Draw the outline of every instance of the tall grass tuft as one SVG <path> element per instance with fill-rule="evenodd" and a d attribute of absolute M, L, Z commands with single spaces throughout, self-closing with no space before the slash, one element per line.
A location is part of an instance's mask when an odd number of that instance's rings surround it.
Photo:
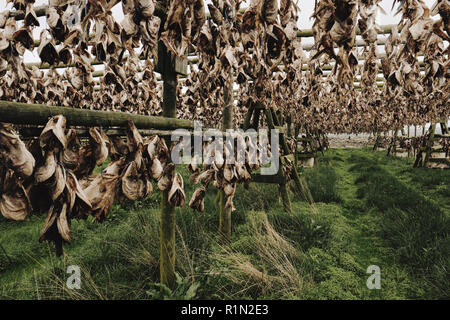
<path fill-rule="evenodd" d="M 311 276 L 303 272 L 299 265 L 303 259 L 303 254 L 275 230 L 269 221 L 267 215 L 263 212 L 250 212 L 247 223 L 240 232 L 250 235 L 236 243 L 232 247 L 222 246 L 220 252 L 214 254 L 213 257 L 218 267 L 215 271 L 229 284 L 221 289 L 224 297 L 232 299 L 244 296 L 253 299 L 261 297 L 281 298 L 291 296 L 300 296 L 303 290 L 313 284 Z"/>
<path fill-rule="evenodd" d="M 337 202 L 341 202 L 341 198 L 338 192 L 338 177 L 333 167 L 326 165 L 321 165 L 305 171 L 304 175 L 308 186 L 312 196 L 315 202 L 322 202 L 326 203 Z"/>

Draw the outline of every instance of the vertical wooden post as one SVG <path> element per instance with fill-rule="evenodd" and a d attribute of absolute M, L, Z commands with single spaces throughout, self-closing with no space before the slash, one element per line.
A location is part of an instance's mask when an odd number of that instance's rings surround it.
<path fill-rule="evenodd" d="M 315 129 L 315 135 L 317 138 L 317 142 L 320 150 L 323 156 L 324 156 L 324 148 L 321 141 L 320 134 L 317 129 L 316 131 Z"/>
<path fill-rule="evenodd" d="M 292 169 L 291 175 L 299 192 L 299 195 L 303 196 L 308 203 L 314 207 L 314 202 L 311 194 L 306 186 L 306 184 L 303 179 L 301 179 L 299 175 L 296 166 L 293 171 Z M 285 137 L 283 133 L 280 133 L 280 144 L 284 151 L 286 155 L 290 154 L 292 153 L 286 141 Z M 273 117 L 271 116 L 270 118 L 272 122 L 272 124 L 277 125 L 279 124 L 279 121 L 275 113 L 272 108 L 269 108 L 269 112 L 272 111 Z M 280 169 L 281 171 L 281 167 L 280 165 Z"/>
<path fill-rule="evenodd" d="M 297 124 L 296 123 L 294 132 L 295 138 L 295 148 L 294 152 L 295 158 L 295 168 L 299 167 L 298 166 L 298 137 L 300 129 L 300 126 Z"/>
<path fill-rule="evenodd" d="M 410 125 L 408 125 L 407 132 L 407 137 L 410 138 Z M 408 148 L 407 152 L 407 156 L 409 159 L 410 155 L 410 148 Z"/>
<path fill-rule="evenodd" d="M 259 126 L 259 122 L 260 118 L 261 110 L 260 108 L 256 108 L 256 110 L 254 110 L 253 117 L 253 121 L 252 128 L 256 130 L 257 130 Z"/>
<path fill-rule="evenodd" d="M 287 122 L 287 134 L 288 138 L 291 138 L 292 136 L 292 125 L 291 118 L 289 115 L 287 118 L 286 124 Z"/>
<path fill-rule="evenodd" d="M 440 123 L 441 127 L 441 134 L 444 135 L 448 134 L 448 132 L 447 121 L 444 119 L 442 119 Z"/>
<path fill-rule="evenodd" d="M 388 148 L 387 155 L 388 157 L 391 153 L 395 155 L 396 151 L 396 143 L 399 131 L 398 127 L 394 132 L 392 142 L 390 146 Z"/>
<path fill-rule="evenodd" d="M 170 288 L 173 288 L 175 284 L 175 232 L 176 221 L 175 208 L 169 203 L 168 198 L 169 190 L 165 190 L 163 194 L 161 206 L 160 237 L 160 282 Z M 163 116 L 172 118 L 176 118 L 176 99 L 177 77 L 174 66 L 172 55 L 168 50 L 161 40 L 158 47 L 158 56 L 161 74 L 163 79 Z M 170 145 L 169 140 L 166 145 Z"/>
<path fill-rule="evenodd" d="M 251 118 L 253 114 L 254 109 L 254 105 L 253 101 L 250 105 L 245 117 L 244 122 L 242 128 L 245 131 L 249 129 L 250 125 Z"/>
<path fill-rule="evenodd" d="M 380 134 L 377 134 L 375 143 L 373 149 L 373 151 L 375 151 L 379 148 L 378 147 L 380 140 L 381 137 Z"/>
<path fill-rule="evenodd" d="M 291 206 L 291 202 L 289 196 L 286 182 L 283 182 L 283 183 L 279 185 L 279 189 L 281 197 L 282 202 L 285 212 L 292 213 Z"/>
<path fill-rule="evenodd" d="M 291 205 L 287 187 L 286 188 L 286 183 L 285 181 L 279 185 L 279 190 L 280 194 L 283 204 L 284 210 L 289 213 L 291 213 Z M 265 112 L 266 116 L 266 120 L 268 124 L 268 129 L 270 130 L 275 128 L 275 126 L 279 124 L 275 113 L 270 107 L 266 107 Z M 285 148 L 286 142 L 284 139 L 284 135 L 281 132 L 280 135 L 281 140 L 280 143 L 283 149 Z M 280 160 L 279 170 L 278 174 L 282 176 L 283 175 L 282 170 L 283 163 Z"/>
<path fill-rule="evenodd" d="M 431 123 L 430 126 L 430 132 L 428 136 L 428 140 L 426 148 L 426 153 L 425 158 L 423 163 L 423 167 L 427 167 L 426 166 L 431 156 L 432 149 L 434 145 L 435 134 L 436 128 L 436 124 Z"/>
<path fill-rule="evenodd" d="M 225 133 L 227 129 L 233 129 L 233 108 L 234 104 L 233 97 L 233 77 L 230 69 L 229 74 L 229 78 L 224 88 L 224 95 L 223 118 L 222 129 Z M 220 233 L 223 238 L 224 242 L 229 243 L 231 242 L 231 219 L 232 207 L 225 207 L 226 198 L 225 193 L 222 189 L 220 192 L 220 206 L 219 229 Z"/>
<path fill-rule="evenodd" d="M 244 122 L 242 126 L 243 131 L 247 131 L 250 127 L 250 123 L 253 113 L 254 113 L 255 103 L 252 101 L 249 107 L 245 117 Z M 244 183 L 244 187 L 247 191 L 249 189 L 250 185 L 251 184 L 247 181 L 245 181 Z"/>

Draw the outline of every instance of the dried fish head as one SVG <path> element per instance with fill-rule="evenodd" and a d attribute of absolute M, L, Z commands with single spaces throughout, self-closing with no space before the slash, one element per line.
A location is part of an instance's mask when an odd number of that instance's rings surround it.
<path fill-rule="evenodd" d="M 25 145 L 21 140 L 18 134 L 14 130 L 11 125 L 0 123 L 0 158 L 3 158 L 7 164 L 15 170 L 17 174 L 24 177 L 28 177 L 32 175 L 34 170 L 35 164 L 35 160 L 33 156 L 27 149 Z"/>
<path fill-rule="evenodd" d="M 67 146 L 67 139 L 65 134 L 66 124 L 66 119 L 63 115 L 59 115 L 51 118 L 47 123 L 41 134 L 39 139 L 41 148 L 45 150 L 50 149 L 58 148 L 60 150 L 64 150 Z"/>
<path fill-rule="evenodd" d="M 171 205 L 177 207 L 182 207 L 185 203 L 184 183 L 182 177 L 178 172 L 174 176 L 172 183 L 172 186 L 169 192 L 168 196 L 168 200 Z"/>

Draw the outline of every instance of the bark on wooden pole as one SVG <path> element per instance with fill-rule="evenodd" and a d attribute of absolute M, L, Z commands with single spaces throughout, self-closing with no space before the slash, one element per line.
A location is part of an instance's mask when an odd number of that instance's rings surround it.
<path fill-rule="evenodd" d="M 223 89 L 224 91 L 223 121 L 222 125 L 222 129 L 225 133 L 227 129 L 233 129 L 233 80 L 232 74 L 230 69 L 229 79 Z M 231 220 L 232 208 L 225 206 L 226 201 L 226 197 L 224 191 L 220 189 L 220 206 L 219 229 L 220 234 L 223 238 L 224 242 L 229 243 L 231 242 Z"/>
<path fill-rule="evenodd" d="M 396 143 L 399 131 L 399 130 L 400 129 L 396 128 L 393 134 L 393 138 L 391 143 L 389 147 L 388 146 L 387 155 L 388 157 L 390 154 L 394 154 L 395 156 L 396 150 Z"/>
<path fill-rule="evenodd" d="M 426 152 L 424 161 L 422 166 L 425 168 L 431 156 L 432 150 L 434 144 L 436 127 L 436 123 L 431 123 L 430 126 L 430 131 L 426 147 Z"/>
<path fill-rule="evenodd" d="M 285 212 L 292 213 L 290 200 L 285 180 L 283 182 L 279 184 L 279 191 Z M 276 116 L 274 111 L 270 107 L 266 107 L 265 112 L 266 116 L 266 120 L 268 124 L 269 129 L 271 129 L 275 128 L 275 126 L 279 124 Z M 281 141 L 281 145 L 283 149 L 286 145 L 286 141 L 284 139 L 284 135 L 280 133 Z M 283 175 L 282 170 L 282 164 L 280 160 L 279 173 L 277 173 Z"/>
<path fill-rule="evenodd" d="M 254 108 L 254 103 L 252 102 L 249 107 L 245 117 L 244 122 L 242 126 L 242 129 L 245 131 L 249 129 L 250 125 L 251 118 L 253 114 Z"/>
<path fill-rule="evenodd" d="M 0 100 L 0 121 L 13 124 L 34 125 L 45 125 L 52 116 L 59 115 L 63 115 L 67 120 L 67 125 L 72 126 L 82 126 L 89 127 L 100 126 L 105 128 L 110 127 L 127 127 L 128 120 L 132 120 L 138 129 L 148 129 L 175 130 L 180 128 L 187 129 L 193 129 L 195 124 L 191 121 L 180 119 L 172 119 L 169 117 L 164 117 L 148 116 L 129 114 L 122 112 L 115 112 L 80 109 L 65 107 L 51 106 L 40 104 L 31 104 L 6 101 Z"/>
<path fill-rule="evenodd" d="M 298 138 L 300 129 L 300 125 L 296 124 L 295 125 L 294 134 L 295 142 L 295 146 L 293 151 L 294 153 L 294 163 L 296 170 L 298 166 Z"/>
<path fill-rule="evenodd" d="M 160 240 L 160 282 L 170 288 L 173 288 L 175 284 L 175 233 L 176 219 L 175 208 L 169 203 L 168 198 L 169 188 L 163 192 L 161 207 Z M 164 83 L 163 86 L 163 116 L 169 118 L 176 118 L 176 99 L 177 77 L 174 66 L 172 55 L 168 50 L 164 44 L 160 41 L 158 48 L 158 58 Z M 167 145 L 170 145 L 170 141 L 167 141 Z"/>

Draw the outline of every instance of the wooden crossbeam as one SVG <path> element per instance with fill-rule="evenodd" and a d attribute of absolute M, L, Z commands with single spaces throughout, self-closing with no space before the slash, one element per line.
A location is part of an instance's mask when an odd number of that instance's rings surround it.
<path fill-rule="evenodd" d="M 83 126 L 87 127 L 96 126 L 107 128 L 108 127 L 126 127 L 129 119 L 133 121 L 137 128 L 142 129 L 158 129 L 165 130 L 188 129 L 194 130 L 194 123 L 188 120 L 163 117 L 147 116 L 130 114 L 119 112 L 97 111 L 85 109 L 79 109 L 38 104 L 27 104 L 0 100 L 0 121 L 14 124 L 31 125 L 42 125 L 47 123 L 48 119 L 56 115 L 63 115 L 67 118 L 67 123 L 72 126 Z"/>
<path fill-rule="evenodd" d="M 313 153 L 304 153 L 298 152 L 297 154 L 297 158 L 302 159 L 306 159 L 315 157 L 315 154 Z"/>
<path fill-rule="evenodd" d="M 284 177 L 277 175 L 268 175 L 252 174 L 251 177 L 251 182 L 257 183 L 274 184 L 281 184 L 286 183 L 286 181 Z"/>
<path fill-rule="evenodd" d="M 17 128 L 20 135 L 25 138 L 35 137 L 39 137 L 44 127 L 42 126 L 36 126 L 32 127 L 26 126 L 28 127 L 21 127 Z M 171 137 L 174 132 L 175 131 L 165 130 L 139 129 L 139 133 L 143 136 L 152 136 L 167 137 Z M 108 136 L 126 136 L 127 133 L 125 128 L 106 128 L 102 130 Z M 77 137 L 90 137 L 89 130 L 84 128 L 71 128 L 77 131 Z"/>

